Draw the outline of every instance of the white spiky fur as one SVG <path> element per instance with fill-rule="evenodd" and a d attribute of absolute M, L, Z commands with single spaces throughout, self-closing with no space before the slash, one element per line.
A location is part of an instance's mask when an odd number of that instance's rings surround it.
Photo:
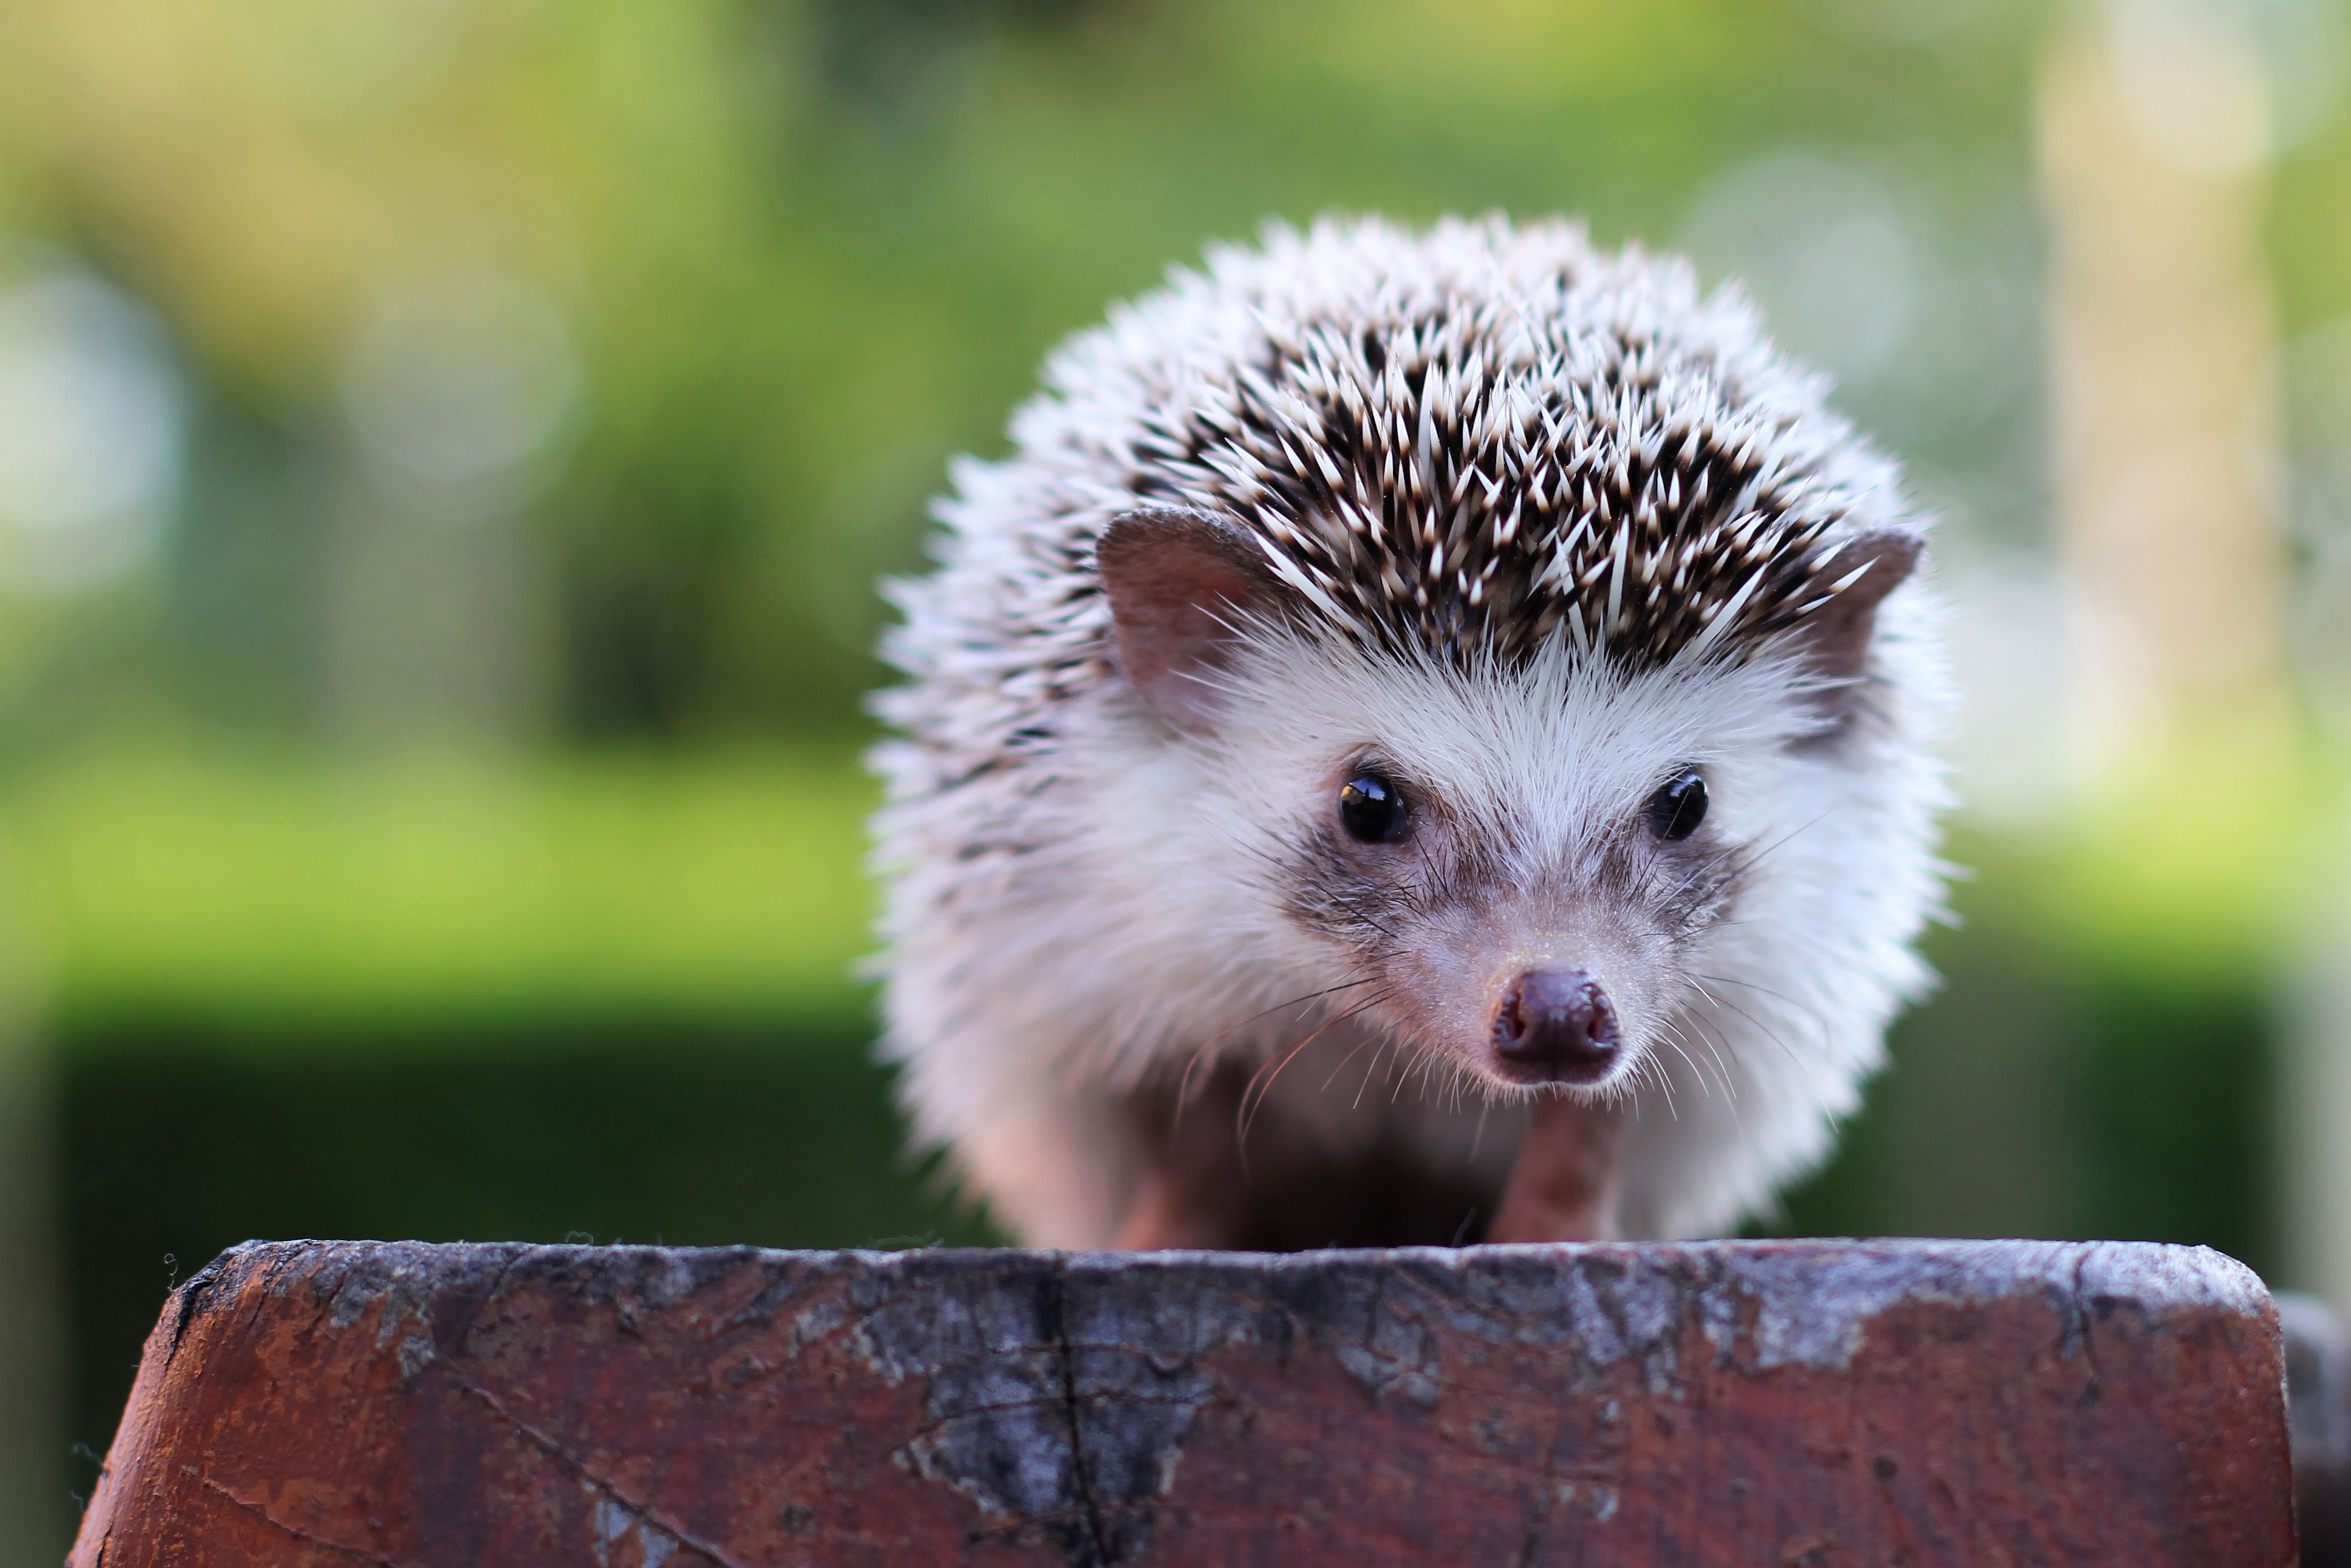
<path fill-rule="evenodd" d="M 1880 606 L 1870 656 L 1873 719 L 1838 747 L 1811 747 L 1813 679 L 1781 634 L 1807 591 L 1791 578 L 1779 622 L 1761 622 L 1751 563 L 1877 528 L 1917 532 L 1889 466 L 1822 404 L 1823 384 L 1768 348 L 1750 310 L 1728 291 L 1702 300 L 1680 263 L 1594 253 L 1574 228 L 1491 220 L 1414 233 L 1373 220 L 1269 232 L 1260 249 L 1226 249 L 1056 353 L 1000 464 L 959 463 L 935 575 L 893 587 L 906 619 L 886 647 L 910 681 L 878 701 L 901 736 L 874 753 L 887 785 L 877 861 L 887 879 L 887 1040 L 919 1137 L 948 1146 L 963 1176 L 1021 1239 L 1068 1247 L 1108 1242 L 1143 1176 L 1118 1096 L 1204 1046 L 1247 1056 L 1295 1039 L 1296 1012 L 1246 1020 L 1343 977 L 1327 945 L 1287 915 L 1264 864 L 1324 794 L 1333 758 L 1370 743 L 1456 804 L 1526 886 L 1536 889 L 1593 823 L 1631 813 L 1669 768 L 1705 768 L 1719 831 L 1756 853 L 1732 917 L 1704 936 L 1651 1001 L 1663 1021 L 1636 1096 L 1623 1217 L 1629 1234 L 1687 1235 L 1727 1228 L 1819 1161 L 1881 1056 L 1884 1027 L 1928 977 L 1909 946 L 1940 891 L 1932 819 L 1943 789 L 1928 745 L 1944 703 L 1934 600 L 1911 580 Z M 1566 512 L 1532 578 L 1559 587 L 1538 635 L 1535 599 L 1497 612 L 1526 657 L 1378 638 L 1256 634 L 1212 736 L 1179 737 L 1150 720 L 1116 669 L 1091 548 L 1113 518 L 1149 497 L 1230 510 L 1262 502 L 1257 525 L 1307 591 L 1344 578 L 1343 533 L 1309 534 L 1302 506 L 1267 477 L 1285 451 L 1301 476 L 1316 470 L 1303 413 L 1254 444 L 1236 430 L 1234 387 L 1263 373 L 1269 343 L 1343 355 L 1352 326 L 1423 322 L 1428 396 L 1551 437 L 1489 442 L 1469 491 L 1496 504 L 1469 531 L 1490 548 L 1511 486 L 1552 490 Z M 1677 643 L 1627 655 L 1626 521 L 1611 537 L 1583 476 L 1698 437 L 1739 455 L 1780 532 L 1760 542 L 1752 508 L 1695 571 L 1636 570 L 1633 578 L 1694 601 Z M 1383 1092 L 1435 1157 L 1494 1162 L 1455 1072 Z M 1424 575 L 1364 569 L 1409 620 L 1431 580 L 1478 599 L 1477 556 L 1431 507 Z M 1339 1144 L 1364 1115 L 1354 1075 L 1285 1078 L 1290 1108 Z M 1344 511 L 1376 484 L 1445 493 L 1422 414 L 1419 458 L 1332 486 Z M 1659 497 L 1637 474 L 1618 507 L 1652 524 Z M 1350 367 L 1314 362 L 1306 380 L 1343 401 Z M 1332 589 L 1322 612 L 1360 632 L 1368 612 Z M 1606 944 L 1605 929 L 1544 930 L 1529 941 Z"/>

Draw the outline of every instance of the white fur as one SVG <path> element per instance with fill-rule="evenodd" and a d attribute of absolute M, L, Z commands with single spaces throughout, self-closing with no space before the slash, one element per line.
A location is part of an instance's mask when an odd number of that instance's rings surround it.
<path fill-rule="evenodd" d="M 1618 965 L 1644 1058 L 1625 1204 L 1632 1234 L 1689 1235 L 1730 1226 L 1819 1160 L 1881 1057 L 1885 1025 L 1928 978 L 1909 946 L 1939 894 L 1932 820 L 1943 791 L 1928 744 L 1944 701 L 1931 590 L 1912 580 L 1881 606 L 1872 655 L 1874 716 L 1835 747 L 1795 745 L 1818 722 L 1786 648 L 1628 672 L 1562 636 L 1522 669 L 1365 655 L 1328 638 L 1262 635 L 1234 675 L 1222 722 L 1208 738 L 1176 737 L 1144 711 L 1109 661 L 1107 612 L 1091 581 L 1090 540 L 1125 506 L 1152 432 L 1213 411 L 1219 382 L 1301 316 L 1346 317 L 1413 287 L 1485 287 L 1505 300 L 1546 256 L 1576 258 L 1594 279 L 1570 312 L 1599 322 L 1639 314 L 1738 369 L 1730 413 L 1802 455 L 1850 527 L 1905 523 L 1889 469 L 1819 406 L 1819 385 L 1771 356 L 1736 302 L 1697 308 L 1683 274 L 1631 257 L 1602 266 L 1569 230 L 1455 225 L 1424 237 L 1371 224 L 1274 237 L 1265 256 L 1231 252 L 1055 357 L 1048 395 L 1021 413 L 1008 463 L 959 465 L 937 574 L 893 590 L 908 616 L 890 652 L 913 679 L 882 702 L 905 737 L 876 750 L 890 798 L 877 823 L 888 887 L 887 1040 L 919 1137 L 948 1146 L 969 1185 L 1026 1241 L 1100 1246 L 1113 1236 L 1143 1173 L 1117 1099 L 1144 1077 L 1206 1050 L 1247 1057 L 1278 1051 L 1326 1013 L 1280 1003 L 1352 977 L 1343 953 L 1286 915 L 1270 867 L 1352 756 L 1374 747 L 1488 836 L 1523 890 L 1487 923 L 1520 946 L 1569 945 L 1578 963 Z M 1725 922 L 1667 967 L 1606 956 L 1612 937 L 1562 903 L 1560 869 L 1571 847 L 1632 813 L 1670 768 L 1707 770 L 1714 831 L 1761 853 Z M 1424 1147 L 1489 1168 L 1517 1124 L 1507 1108 L 1487 1148 L 1480 1095 L 1460 1096 L 1458 1072 L 1432 1071 L 1360 1101 L 1355 1069 L 1327 1076 L 1321 1060 L 1276 1080 L 1285 1110 L 1338 1144 L 1404 1123 Z M 1425 998 L 1425 1018 L 1454 1018 L 1470 1000 Z"/>

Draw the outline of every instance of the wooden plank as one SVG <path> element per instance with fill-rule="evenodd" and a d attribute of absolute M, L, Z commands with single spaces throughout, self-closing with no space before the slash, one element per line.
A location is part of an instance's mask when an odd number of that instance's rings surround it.
<path fill-rule="evenodd" d="M 1900 1242 L 1524 1247 L 1293 1254 L 842 1253 L 353 1243 L 252 1244 L 231 1251 L 179 1290 L 158 1325 L 72 1561 L 79 1568 L 381 1568 L 938 1563 L 1800 1565 L 2127 1563 L 2136 1568 L 2279 1568 L 2294 1555 L 2277 1314 L 2252 1274 L 2212 1251 L 2150 1245 Z"/>

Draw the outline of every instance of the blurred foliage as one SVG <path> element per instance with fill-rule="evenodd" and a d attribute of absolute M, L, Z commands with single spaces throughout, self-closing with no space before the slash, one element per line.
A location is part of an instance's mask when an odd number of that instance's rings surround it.
<path fill-rule="evenodd" d="M 918 565 L 922 506 L 953 450 L 989 451 L 1046 346 L 1217 236 L 1247 236 L 1266 218 L 1374 207 L 1411 218 L 1487 208 L 1586 214 L 1600 236 L 1675 244 L 1710 178 L 1775 152 L 1822 157 L 1892 178 L 1919 254 L 2031 284 L 2028 9 L 2002 0 L 1958 6 L 1929 48 L 1888 44 L 1823 0 L 1788 12 L 1740 0 L 1456 8 L 1412 0 L 1283 6 L 1071 0 L 1001 4 L 409 0 L 356 8 L 300 0 L 84 0 L 14 7 L 0 31 L 0 229 L 63 247 L 157 308 L 197 384 L 189 497 L 162 571 L 126 584 L 16 662 L 26 698 L 55 724 L 86 723 L 98 697 L 149 690 L 220 719 L 333 732 L 338 514 L 369 481 L 350 425 L 353 356 L 385 294 L 456 269 L 487 269 L 552 299 L 568 324 L 583 388 L 521 508 L 554 618 L 556 729 L 579 736 L 658 734 L 753 723 L 840 726 L 872 679 L 873 577 Z M 2012 344 L 1978 310 L 1971 335 L 2012 359 L 1855 389 L 1936 488 L 1988 486 L 1995 525 L 2016 528 L 2032 450 L 2030 322 Z"/>
<path fill-rule="evenodd" d="M 360 766 L 304 751 L 147 747 L 80 751 L 0 787 L 0 856 L 17 895 L 17 937 L 60 1019 L 185 1017 L 276 1028 L 413 1018 L 489 1019 L 659 1011 L 716 1017 L 864 1016 L 857 964 L 873 946 L 862 828 L 874 787 L 841 748 L 601 751 L 499 764 L 444 756 Z M 1963 920 L 2033 948 L 2043 964 L 2091 970 L 2154 990 L 2259 988 L 2346 852 L 2338 771 L 2270 736 L 2146 763 L 2102 789 L 2095 810 L 2032 832 L 1960 828 L 1951 848 Z"/>
<path fill-rule="evenodd" d="M 398 1019 L 584 1015 L 659 1009 L 748 1016 L 862 1014 L 851 970 L 870 946 L 871 892 L 860 866 L 871 786 L 846 755 L 750 753 L 683 758 L 610 754 L 521 768 L 422 761 L 363 769 L 285 753 L 228 760 L 153 750 L 90 755 L 26 782 L 5 801 L 36 947 L 55 954 L 54 1011 L 62 1019 L 132 1016 L 331 1024 Z"/>

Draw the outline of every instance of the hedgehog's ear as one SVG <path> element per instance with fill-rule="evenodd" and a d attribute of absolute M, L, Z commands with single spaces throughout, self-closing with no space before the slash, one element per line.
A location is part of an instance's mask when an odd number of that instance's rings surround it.
<path fill-rule="evenodd" d="M 1118 660 L 1136 691 L 1152 709 L 1178 729 L 1201 734 L 1211 728 L 1222 696 L 1217 681 L 1238 648 L 1242 626 L 1274 613 L 1284 591 L 1264 555 L 1237 525 L 1211 515 L 1178 509 L 1143 509 L 1123 514 L 1112 522 L 1097 544 L 1098 572 L 1111 607 Z"/>
<path fill-rule="evenodd" d="M 1913 570 L 1921 551 L 1919 538 L 1890 530 L 1863 534 L 1848 541 L 1825 566 L 1830 580 L 1846 583 L 1801 623 L 1796 636 L 1806 663 L 1828 682 L 1813 700 L 1834 727 L 1841 727 L 1860 704 L 1860 685 L 1880 604 Z"/>

